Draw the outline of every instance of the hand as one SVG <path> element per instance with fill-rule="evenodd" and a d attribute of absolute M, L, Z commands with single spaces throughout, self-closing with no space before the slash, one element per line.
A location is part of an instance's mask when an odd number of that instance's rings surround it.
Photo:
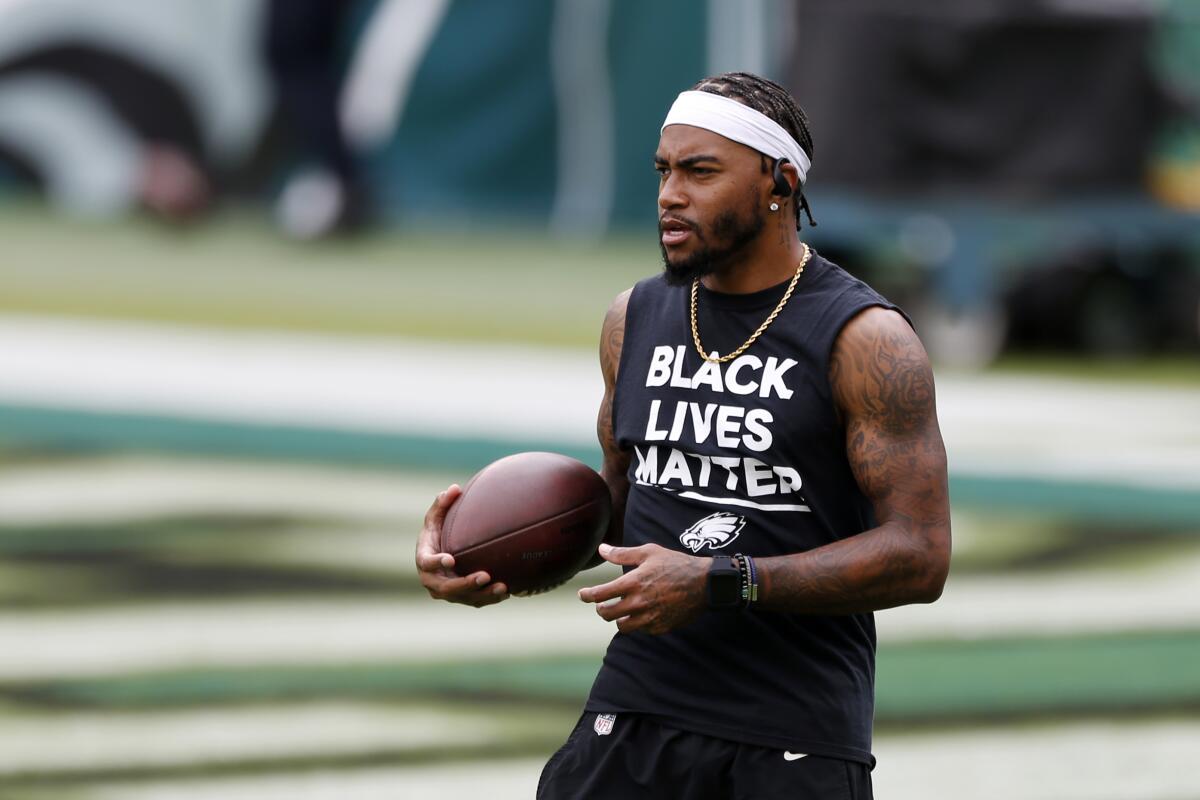
<path fill-rule="evenodd" d="M 688 623 L 704 611 L 709 559 L 692 556 L 651 544 L 628 548 L 600 544 L 599 549 L 600 556 L 611 563 L 636 567 L 610 582 L 579 590 L 579 598 L 585 602 L 599 603 L 596 610 L 603 619 L 616 622 L 620 632 L 642 631 L 653 634 L 660 634 Z"/>
<path fill-rule="evenodd" d="M 420 580 L 432 598 L 480 607 L 497 603 L 509 597 L 507 587 L 502 583 L 489 584 L 491 579 L 487 572 L 480 571 L 464 577 L 453 573 L 454 559 L 452 555 L 440 551 L 442 526 L 446 513 L 461 494 L 461 489 L 456 485 L 452 485 L 437 496 L 426 515 L 416 548 L 416 564 Z"/>

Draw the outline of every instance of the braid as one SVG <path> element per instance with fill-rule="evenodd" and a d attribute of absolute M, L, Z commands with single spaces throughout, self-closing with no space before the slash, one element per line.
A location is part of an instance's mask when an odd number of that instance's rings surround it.
<path fill-rule="evenodd" d="M 811 161 L 813 157 L 814 147 L 806 115 L 786 88 L 770 80 L 750 73 L 733 72 L 703 79 L 693 86 L 692 90 L 704 91 L 736 100 L 770 118 L 786 130 L 797 142 Z M 802 208 L 807 214 L 810 224 L 815 225 L 805 197 L 802 190 L 797 193 L 798 201 L 795 208 L 797 227 L 800 228 L 800 213 Z"/>

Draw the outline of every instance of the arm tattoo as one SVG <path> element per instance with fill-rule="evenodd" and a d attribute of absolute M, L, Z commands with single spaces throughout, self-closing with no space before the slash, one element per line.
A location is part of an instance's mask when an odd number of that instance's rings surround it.
<path fill-rule="evenodd" d="M 933 376 L 926 355 L 915 334 L 896 313 L 871 308 L 848 324 L 835 345 L 830 371 L 835 402 L 846 429 L 846 453 L 857 483 L 876 511 L 879 527 L 800 555 L 769 559 L 761 591 L 771 606 L 813 613 L 855 613 L 937 598 L 948 570 L 950 529 L 945 451 L 936 417 Z"/>
<path fill-rule="evenodd" d="M 615 438 L 612 414 L 618 371 L 624 336 L 626 308 L 630 291 L 626 290 L 614 302 L 605 317 L 600 342 L 600 360 L 605 388 L 597 419 L 597 434 L 603 453 L 602 475 L 609 487 L 613 502 L 612 519 L 605 541 L 611 544 L 621 544 L 625 503 L 629 488 L 627 473 L 631 457 L 628 451 L 621 450 Z M 597 555 L 589 566 L 593 566 L 601 560 Z"/>

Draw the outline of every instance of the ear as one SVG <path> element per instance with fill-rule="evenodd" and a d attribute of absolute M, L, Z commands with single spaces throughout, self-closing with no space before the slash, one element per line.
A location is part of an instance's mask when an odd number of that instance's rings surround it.
<path fill-rule="evenodd" d="M 792 192 L 790 197 L 794 200 L 798 195 L 801 189 L 800 184 L 800 176 L 798 170 L 790 161 L 787 161 L 780 166 L 780 171 L 783 177 L 791 188 Z"/>

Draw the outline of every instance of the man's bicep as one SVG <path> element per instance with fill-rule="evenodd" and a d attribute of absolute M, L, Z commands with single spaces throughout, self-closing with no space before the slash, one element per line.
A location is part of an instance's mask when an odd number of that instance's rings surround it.
<path fill-rule="evenodd" d="M 624 475 L 629 465 L 630 459 L 630 453 L 626 450 L 622 450 L 616 440 L 612 414 L 613 404 L 613 393 L 610 389 L 606 391 L 602 399 L 597 419 L 597 437 L 603 454 L 604 473 Z"/>
<path fill-rule="evenodd" d="M 948 526 L 948 495 L 946 485 L 946 456 L 936 415 L 933 373 L 926 353 L 912 328 L 897 313 L 873 307 L 849 322 L 835 346 L 830 378 L 846 428 L 847 456 L 859 486 L 873 504 L 880 522 L 914 523 L 919 529 Z"/>
<path fill-rule="evenodd" d="M 621 449 L 616 439 L 613 414 L 616 386 L 624 340 L 626 310 L 631 290 L 626 290 L 616 298 L 608 310 L 602 328 L 599 346 L 599 359 L 604 382 L 604 391 L 597 417 L 597 437 L 602 450 L 603 462 L 600 473 L 609 487 L 613 503 L 613 519 L 605 539 L 611 544 L 621 544 L 625 501 L 629 488 L 627 474 L 631 457 L 629 451 Z"/>

